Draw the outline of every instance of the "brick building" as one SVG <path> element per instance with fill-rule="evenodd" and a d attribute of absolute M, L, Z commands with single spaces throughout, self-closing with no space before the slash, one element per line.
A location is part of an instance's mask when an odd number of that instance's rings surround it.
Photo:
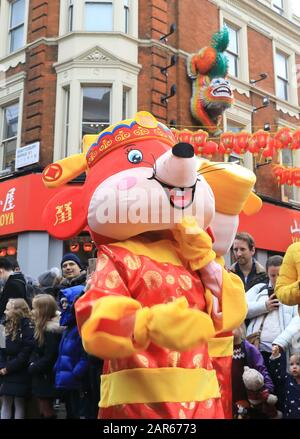
<path fill-rule="evenodd" d="M 213 33 L 226 23 L 230 32 L 230 46 L 227 51 L 230 62 L 230 78 L 235 92 L 235 105 L 224 114 L 224 130 L 256 130 L 269 124 L 272 132 L 285 125 L 293 129 L 299 126 L 299 90 L 297 86 L 297 68 L 300 64 L 300 8 L 297 1 L 290 0 L 92 0 L 0 0 L 0 180 L 0 253 L 16 247 L 20 264 L 25 272 L 35 275 L 52 265 L 57 265 L 63 252 L 71 244 L 59 242 L 49 237 L 43 228 L 39 209 L 47 197 L 34 178 L 49 163 L 79 151 L 82 135 L 98 133 L 107 125 L 132 116 L 138 109 L 150 111 L 164 123 L 195 129 L 199 128 L 190 111 L 191 84 L 186 71 L 186 57 L 208 44 Z M 268 253 L 283 252 L 288 240 L 292 240 L 290 227 L 298 234 L 300 192 L 295 188 L 277 186 L 270 164 L 256 168 L 251 155 L 233 157 L 255 171 L 258 178 L 256 190 L 263 197 L 265 210 L 259 220 L 260 230 L 242 218 L 240 227 L 250 229 L 258 241 L 259 255 L 263 263 Z M 278 243 L 278 234 L 270 234 L 270 221 L 281 216 L 286 222 L 283 241 Z M 299 152 L 285 150 L 279 160 L 286 164 L 300 166 Z M 270 105 L 254 113 L 253 108 L 262 106 L 263 97 L 269 97 Z M 162 73 L 161 68 L 169 66 L 172 55 L 177 55 L 177 63 Z M 15 168 L 16 148 L 26 147 L 26 154 L 20 154 Z M 176 95 L 162 102 L 162 98 L 169 95 L 173 83 L 176 87 Z M 21 209 L 36 212 L 34 222 L 31 215 L 22 215 Z M 174 23 L 177 29 L 165 39 L 160 37 L 169 33 Z M 80 251 L 88 236 L 79 237 Z M 263 222 L 268 223 L 268 234 L 261 227 Z M 252 82 L 262 78 L 261 74 L 268 74 L 264 80 Z"/>

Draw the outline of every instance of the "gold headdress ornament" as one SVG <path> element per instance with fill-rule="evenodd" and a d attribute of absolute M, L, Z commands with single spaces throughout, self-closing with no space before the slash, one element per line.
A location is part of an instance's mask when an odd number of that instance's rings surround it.
<path fill-rule="evenodd" d="M 217 212 L 229 215 L 238 215 L 242 211 L 247 215 L 252 215 L 258 212 L 262 206 L 262 201 L 252 190 L 256 181 L 256 177 L 254 173 L 246 168 L 232 163 L 220 163 L 205 161 L 201 161 L 199 170 L 200 174 L 204 175 L 205 179 L 211 187 L 215 197 L 215 203 Z"/>
<path fill-rule="evenodd" d="M 92 135 L 84 136 L 83 141 L 83 152 L 63 159 L 46 167 L 43 174 L 43 180 L 45 185 L 49 187 L 56 187 L 66 183 L 94 166 L 100 159 L 113 150 L 120 147 L 137 141 L 155 139 L 159 140 L 171 146 L 176 145 L 176 140 L 171 130 L 161 123 L 157 121 L 153 115 L 145 111 L 139 111 L 134 118 L 125 120 L 110 126 L 104 130 L 98 135 Z"/>

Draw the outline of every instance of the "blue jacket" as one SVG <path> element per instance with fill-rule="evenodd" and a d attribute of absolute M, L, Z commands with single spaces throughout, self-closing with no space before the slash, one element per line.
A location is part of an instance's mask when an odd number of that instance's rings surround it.
<path fill-rule="evenodd" d="M 59 348 L 58 358 L 54 367 L 55 373 L 55 387 L 59 389 L 69 390 L 82 389 L 86 381 L 88 368 L 88 362 L 87 355 L 83 348 L 81 338 L 76 323 L 74 308 L 74 301 L 84 292 L 84 285 L 79 285 L 60 291 L 60 299 L 64 297 L 68 299 L 68 306 L 66 310 L 62 311 L 60 322 L 60 326 L 66 326 Z"/>

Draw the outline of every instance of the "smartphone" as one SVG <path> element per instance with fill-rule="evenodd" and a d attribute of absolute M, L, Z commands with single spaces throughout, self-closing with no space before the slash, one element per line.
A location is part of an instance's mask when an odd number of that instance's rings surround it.
<path fill-rule="evenodd" d="M 270 287 L 269 285 L 268 290 L 268 295 L 269 297 L 274 294 L 274 287 Z M 276 299 L 276 296 L 273 298 Z"/>
<path fill-rule="evenodd" d="M 88 275 L 92 275 L 93 273 L 96 269 L 97 258 L 89 258 L 88 261 L 88 266 L 87 273 Z"/>

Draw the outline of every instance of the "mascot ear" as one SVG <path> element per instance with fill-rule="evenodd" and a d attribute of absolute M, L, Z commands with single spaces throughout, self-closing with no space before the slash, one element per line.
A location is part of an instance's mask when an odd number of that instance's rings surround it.
<path fill-rule="evenodd" d="M 77 187 L 67 188 L 67 189 L 56 195 L 48 202 L 43 212 L 43 221 L 49 234 L 58 239 L 68 239 L 78 234 L 86 227 L 87 223 L 86 219 L 87 215 L 86 210 L 83 205 L 83 192 L 82 188 Z"/>

